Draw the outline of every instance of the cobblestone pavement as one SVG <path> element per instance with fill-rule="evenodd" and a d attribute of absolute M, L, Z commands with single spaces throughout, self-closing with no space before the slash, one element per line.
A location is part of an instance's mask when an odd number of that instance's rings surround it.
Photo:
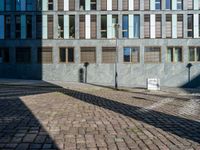
<path fill-rule="evenodd" d="M 76 149 L 104 150 L 108 149 L 113 150 L 117 149 L 122 150 L 128 149 L 139 150 L 192 150 L 200 150 L 200 97 L 198 93 L 194 94 L 190 92 L 169 92 L 171 91 L 150 92 L 145 90 L 133 89 L 129 91 L 124 90 L 120 91 L 116 91 L 106 88 L 94 88 L 92 85 L 87 88 L 80 88 L 80 86 L 69 86 L 65 89 L 54 85 L 48 86 L 22 85 L 5 85 L 0 85 L 0 149 L 16 149 L 20 150 L 27 149 L 63 149 L 67 150 Z M 80 85 L 86 87 L 87 85 Z"/>

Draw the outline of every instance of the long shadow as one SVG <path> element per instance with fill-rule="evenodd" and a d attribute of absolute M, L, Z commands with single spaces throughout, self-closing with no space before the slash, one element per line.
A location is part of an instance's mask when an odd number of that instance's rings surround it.
<path fill-rule="evenodd" d="M 144 110 L 143 108 L 126 104 L 112 100 L 98 96 L 73 90 L 67 89 L 56 89 L 60 92 L 67 95 L 75 98 L 82 101 L 110 110 L 115 112 L 132 118 L 147 124 L 154 126 L 154 127 L 162 129 L 164 131 L 169 132 L 183 138 L 187 139 L 200 143 L 200 122 L 184 118 L 177 116 L 171 115 L 156 111 L 152 110 Z"/>
<path fill-rule="evenodd" d="M 12 86 L 0 85 L 0 91 L 3 91 L 0 95 L 0 149 L 15 149 L 19 150 L 34 149 L 34 148 L 39 149 L 44 149 L 42 148 L 51 149 L 55 149 L 53 150 L 59 149 L 56 143 L 33 113 L 32 112 L 24 103 L 20 98 L 22 96 L 39 94 L 52 92 L 51 88 L 39 88 L 27 86 Z"/>

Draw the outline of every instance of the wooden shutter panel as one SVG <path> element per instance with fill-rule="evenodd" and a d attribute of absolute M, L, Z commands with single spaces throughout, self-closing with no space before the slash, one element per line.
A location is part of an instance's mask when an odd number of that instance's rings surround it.
<path fill-rule="evenodd" d="M 69 0 L 69 10 L 71 11 L 75 10 L 75 0 Z"/>
<path fill-rule="evenodd" d="M 112 0 L 112 10 L 118 10 L 118 0 Z"/>
<path fill-rule="evenodd" d="M 91 15 L 91 37 L 92 39 L 96 39 L 97 29 L 96 16 L 97 15 Z"/>
<path fill-rule="evenodd" d="M 150 0 L 145 0 L 144 6 L 144 10 L 149 10 L 150 8 Z"/>
<path fill-rule="evenodd" d="M 139 48 L 133 48 L 133 50 L 131 54 L 131 59 L 132 63 L 138 63 L 140 59 L 139 58 L 140 54 L 139 56 Z"/>
<path fill-rule="evenodd" d="M 166 15 L 166 36 L 167 38 L 171 38 L 172 36 L 172 16 L 170 15 Z"/>
<path fill-rule="evenodd" d="M 156 38 L 161 38 L 162 34 L 161 35 L 162 31 L 162 27 L 161 20 L 161 15 L 159 14 L 157 15 L 156 16 Z"/>
<path fill-rule="evenodd" d="M 183 15 L 177 15 L 177 36 L 178 38 L 182 38 L 183 36 Z"/>
<path fill-rule="evenodd" d="M 128 10 L 128 1 L 130 0 L 123 0 L 123 10 Z"/>
<path fill-rule="evenodd" d="M 103 47 L 102 50 L 102 63 L 115 63 L 116 53 L 116 48 L 114 47 Z"/>
<path fill-rule="evenodd" d="M 80 39 L 84 39 L 85 37 L 85 15 L 80 15 L 80 19 L 79 28 L 80 31 L 79 32 L 80 36 L 79 34 L 80 38 Z"/>
<path fill-rule="evenodd" d="M 134 0 L 134 10 L 140 10 L 140 0 Z"/>
<path fill-rule="evenodd" d="M 144 15 L 144 36 L 145 38 L 149 38 L 150 36 L 150 15 Z"/>
<path fill-rule="evenodd" d="M 89 62 L 90 63 L 96 63 L 96 51 L 95 47 L 82 47 L 81 50 L 81 63 Z"/>
<path fill-rule="evenodd" d="M 101 10 L 107 10 L 107 0 L 101 0 Z"/>
<path fill-rule="evenodd" d="M 48 39 L 53 39 L 53 15 L 48 15 Z"/>
<path fill-rule="evenodd" d="M 188 0 L 188 5 L 187 3 L 188 9 L 188 10 L 192 10 L 193 8 L 193 0 Z"/>
<path fill-rule="evenodd" d="M 58 2 L 58 9 L 59 11 L 63 11 L 64 9 L 64 0 L 57 0 Z"/>
<path fill-rule="evenodd" d="M 144 61 L 146 63 L 157 63 L 161 61 L 161 55 L 160 48 L 158 47 L 148 47 L 150 48 L 145 48 Z"/>
<path fill-rule="evenodd" d="M 52 48 L 50 47 L 41 47 L 43 48 L 38 48 L 38 63 L 52 63 L 53 62 L 52 57 Z"/>

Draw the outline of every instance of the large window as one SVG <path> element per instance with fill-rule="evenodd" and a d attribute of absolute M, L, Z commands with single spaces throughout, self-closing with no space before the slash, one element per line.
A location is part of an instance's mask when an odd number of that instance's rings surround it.
<path fill-rule="evenodd" d="M 166 0 L 166 6 L 165 6 L 167 10 L 171 10 L 172 8 L 172 0 Z"/>
<path fill-rule="evenodd" d="M 134 63 L 138 63 L 139 61 L 139 47 L 124 47 L 124 62 Z"/>
<path fill-rule="evenodd" d="M 155 9 L 157 10 L 161 10 L 161 0 L 155 0 Z"/>
<path fill-rule="evenodd" d="M 9 63 L 9 48 L 0 48 L 0 63 Z"/>
<path fill-rule="evenodd" d="M 45 63 L 44 64 L 52 63 L 53 62 L 52 53 L 52 48 L 50 47 L 41 47 L 43 48 L 38 48 L 38 63 L 43 63 L 41 64 Z"/>
<path fill-rule="evenodd" d="M 107 36 L 107 16 L 106 15 L 102 15 L 101 18 L 101 38 L 106 38 Z"/>
<path fill-rule="evenodd" d="M 182 10 L 183 8 L 183 4 L 182 0 L 177 0 L 177 10 Z"/>
<path fill-rule="evenodd" d="M 189 61 L 194 62 L 200 62 L 200 47 L 189 47 Z"/>
<path fill-rule="evenodd" d="M 102 50 L 102 63 L 115 63 L 116 57 L 116 48 L 114 47 L 103 47 Z"/>
<path fill-rule="evenodd" d="M 145 47 L 144 56 L 144 62 L 147 63 L 160 63 L 161 61 L 161 51 L 160 47 Z"/>
<path fill-rule="evenodd" d="M 128 31 L 129 33 L 128 28 L 128 15 L 123 15 L 123 19 L 122 28 L 122 36 L 126 38 L 128 38 L 128 33 L 129 35 Z"/>
<path fill-rule="evenodd" d="M 74 48 L 70 47 L 68 48 L 60 48 L 60 62 L 63 63 L 73 63 L 74 61 Z"/>
<path fill-rule="evenodd" d="M 134 15 L 134 36 L 135 38 L 139 38 L 140 36 L 140 15 Z"/>
<path fill-rule="evenodd" d="M 31 48 L 27 47 L 17 47 L 16 50 L 16 63 L 22 64 L 26 64 L 31 63 Z"/>
<path fill-rule="evenodd" d="M 193 14 L 188 14 L 187 17 L 187 22 L 188 20 L 187 25 L 187 36 L 189 37 L 193 37 Z"/>
<path fill-rule="evenodd" d="M 53 10 L 53 0 L 48 0 L 48 10 Z"/>
<path fill-rule="evenodd" d="M 11 37 L 11 16 L 6 15 L 5 18 L 5 38 L 8 39 Z"/>
<path fill-rule="evenodd" d="M 16 16 L 15 17 L 15 36 L 17 39 L 21 38 L 21 19 L 19 15 L 18 15 Z"/>
<path fill-rule="evenodd" d="M 58 18 L 58 38 L 62 38 L 63 40 L 64 36 L 64 19 L 63 15 L 59 15 Z"/>
<path fill-rule="evenodd" d="M 75 16 L 74 15 L 70 15 L 69 18 L 69 37 L 71 38 L 75 38 Z"/>
<path fill-rule="evenodd" d="M 180 47 L 168 47 L 167 50 L 167 62 L 182 62 L 182 48 Z"/>
<path fill-rule="evenodd" d="M 96 48 L 94 47 L 81 47 L 81 61 L 80 59 L 81 63 L 89 62 L 87 63 L 96 63 Z"/>
<path fill-rule="evenodd" d="M 27 15 L 26 18 L 26 28 L 27 38 L 32 38 L 32 16 L 31 15 Z"/>

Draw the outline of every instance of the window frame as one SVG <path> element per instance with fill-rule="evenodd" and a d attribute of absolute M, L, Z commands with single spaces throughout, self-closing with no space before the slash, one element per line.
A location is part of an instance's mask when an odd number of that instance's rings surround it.
<path fill-rule="evenodd" d="M 184 60 L 183 47 L 181 46 L 167 46 L 166 49 L 166 54 L 167 58 L 166 56 L 166 62 L 169 63 L 175 64 L 178 63 L 183 63 L 184 62 L 183 58 Z M 177 63 L 174 58 L 175 58 L 175 50 L 176 48 L 180 48 L 181 50 L 181 61 L 177 61 Z M 172 48 L 172 54 L 173 56 L 172 55 L 173 60 L 172 61 L 168 61 L 168 48 Z"/>
<path fill-rule="evenodd" d="M 126 64 L 139 64 L 140 62 L 140 46 L 124 46 L 123 49 L 123 63 Z M 124 59 L 124 52 L 125 48 L 129 48 L 130 61 L 128 62 L 127 60 L 127 63 Z M 132 58 L 133 49 L 138 49 L 138 57 L 137 55 L 138 59 L 137 62 L 134 62 Z"/>
<path fill-rule="evenodd" d="M 59 63 L 62 64 L 74 64 L 75 62 L 75 51 L 74 47 L 59 47 Z M 66 58 L 66 52 L 68 57 L 69 53 L 69 48 L 73 48 L 73 61 L 70 61 L 70 63 L 68 58 Z M 60 58 L 61 58 L 61 49 L 65 49 L 65 60 L 63 63 Z"/>

